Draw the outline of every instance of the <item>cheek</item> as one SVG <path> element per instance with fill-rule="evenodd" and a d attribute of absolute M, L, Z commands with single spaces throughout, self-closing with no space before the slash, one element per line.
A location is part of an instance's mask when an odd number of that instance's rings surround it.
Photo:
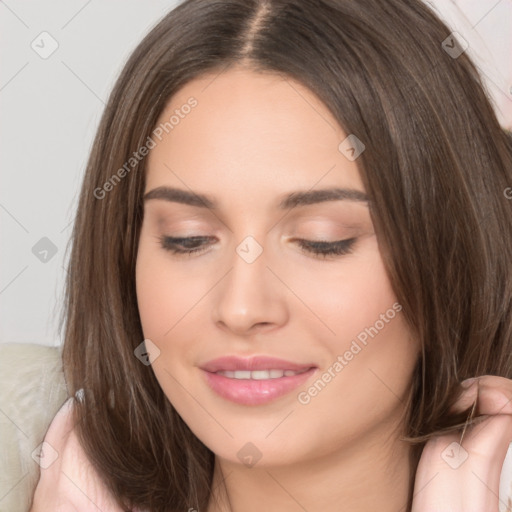
<path fill-rule="evenodd" d="M 375 240 L 372 239 L 359 254 L 352 255 L 335 265 L 319 265 L 313 270 L 309 267 L 305 267 L 295 274 L 295 292 L 310 308 L 314 315 L 307 315 L 309 325 L 317 328 L 317 338 L 320 333 L 323 339 L 327 339 L 332 349 L 341 350 L 347 342 L 380 319 L 380 315 L 391 309 L 389 316 L 394 316 L 393 304 L 398 302 L 389 280 Z"/>
<path fill-rule="evenodd" d="M 143 256 L 137 259 L 136 280 L 136 288 L 139 313 L 145 338 L 159 338 L 164 329 L 165 321 L 168 315 L 168 307 L 169 301 L 167 295 L 172 293 L 172 288 L 165 286 L 161 277 L 161 271 L 159 261 L 152 261 L 152 258 L 147 258 Z"/>
<path fill-rule="evenodd" d="M 302 331 L 309 331 L 311 339 L 315 339 L 318 347 L 327 357 L 322 360 L 323 365 L 320 377 L 325 376 L 324 382 L 329 382 L 325 386 L 320 382 L 317 387 L 320 391 L 311 390 L 311 396 L 307 389 L 304 401 L 311 399 L 311 409 L 316 407 L 331 416 L 330 420 L 337 424 L 340 418 L 340 410 L 331 407 L 335 403 L 342 403 L 344 409 L 354 411 L 373 410 L 377 416 L 383 417 L 400 402 L 397 398 L 405 395 L 408 391 L 413 368 L 419 353 L 419 346 L 412 340 L 399 303 L 393 290 L 375 242 L 375 247 L 369 248 L 361 257 L 345 260 L 347 265 L 340 265 L 337 272 L 322 275 L 320 279 L 304 281 L 301 292 L 319 318 L 310 315 L 302 324 Z"/>
<path fill-rule="evenodd" d="M 178 266 L 170 261 L 164 250 L 159 247 L 157 241 L 150 242 L 141 236 L 136 265 L 136 288 L 138 307 L 144 334 L 148 338 L 163 339 L 168 331 L 178 322 L 200 297 L 200 292 L 194 284 L 197 280 L 191 280 L 187 274 L 177 270 Z"/>

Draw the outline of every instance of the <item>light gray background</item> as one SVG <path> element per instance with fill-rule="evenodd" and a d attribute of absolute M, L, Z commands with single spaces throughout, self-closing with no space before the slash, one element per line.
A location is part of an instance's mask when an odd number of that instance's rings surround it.
<path fill-rule="evenodd" d="M 68 243 L 80 185 L 92 140 L 108 95 L 126 59 L 141 39 L 162 16 L 178 3 L 174 0 L 155 0 L 21 1 L 0 1 L 1 66 L 0 70 L 1 148 L 0 229 L 1 241 L 0 292 L 0 342 L 26 342 L 59 345 L 62 341 L 57 334 L 58 315 L 61 307 Z M 460 0 L 456 3 L 446 0 L 433 1 L 444 17 L 469 43 L 469 51 L 479 62 L 503 125 L 512 126 L 512 78 L 507 57 L 512 54 L 512 0 Z M 56 246 L 56 254 L 36 255 L 31 250 L 45 236 Z M 59 46 L 48 58 L 42 58 L 31 45 L 44 53 L 50 50 L 54 39 Z M 47 31 L 51 36 L 40 36 Z"/>

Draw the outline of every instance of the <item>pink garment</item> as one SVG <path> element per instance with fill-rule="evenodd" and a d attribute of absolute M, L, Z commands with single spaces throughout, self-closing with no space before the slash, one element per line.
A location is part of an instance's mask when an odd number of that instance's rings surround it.
<path fill-rule="evenodd" d="M 87 458 L 73 430 L 72 419 L 72 409 L 75 398 L 71 397 L 62 406 L 52 421 L 44 440 L 42 448 L 40 477 L 35 491 L 33 505 L 30 512 L 93 512 L 124 512 L 115 502 L 112 496 Z M 132 512 L 142 512 L 134 508 Z"/>

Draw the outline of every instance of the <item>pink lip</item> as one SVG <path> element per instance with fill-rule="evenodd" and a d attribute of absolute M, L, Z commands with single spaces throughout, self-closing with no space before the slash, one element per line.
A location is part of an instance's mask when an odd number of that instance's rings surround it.
<path fill-rule="evenodd" d="M 311 364 L 305 365 L 265 356 L 258 356 L 246 359 L 235 357 L 225 357 L 213 360 L 202 366 L 203 373 L 210 388 L 220 396 L 233 402 L 244 405 L 262 405 L 278 398 L 290 392 L 305 382 L 316 372 L 317 368 Z M 255 380 L 249 379 L 232 379 L 214 372 L 225 370 L 229 371 L 244 370 L 252 370 L 277 369 L 299 371 L 304 371 L 297 375 L 272 379 Z"/>

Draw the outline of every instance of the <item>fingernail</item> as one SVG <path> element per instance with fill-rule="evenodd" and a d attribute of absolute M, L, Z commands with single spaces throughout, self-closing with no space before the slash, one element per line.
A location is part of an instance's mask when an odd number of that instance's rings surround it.
<path fill-rule="evenodd" d="M 471 386 L 473 382 L 475 382 L 477 379 L 477 377 L 472 378 L 466 379 L 460 383 L 462 387 L 467 388 Z"/>

